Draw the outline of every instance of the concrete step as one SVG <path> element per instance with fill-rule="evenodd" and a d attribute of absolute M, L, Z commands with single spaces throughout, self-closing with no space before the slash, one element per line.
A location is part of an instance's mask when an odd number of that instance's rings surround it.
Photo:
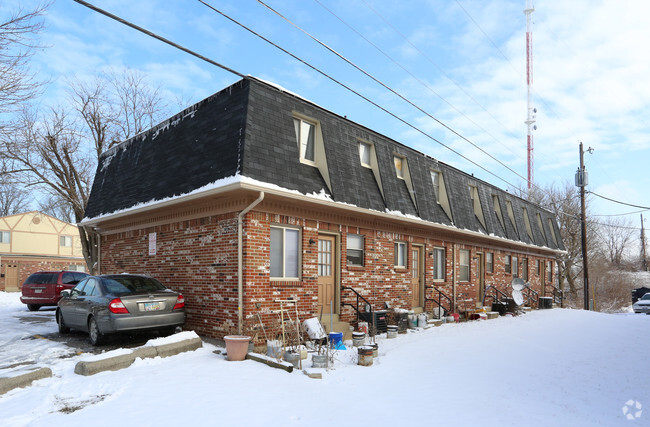
<path fill-rule="evenodd" d="M 334 314 L 336 315 L 332 315 L 332 322 L 330 322 L 330 315 L 323 315 L 321 323 L 326 332 L 329 334 L 329 332 L 343 332 L 343 340 L 352 340 L 352 334 L 350 328 L 351 325 L 347 322 L 340 321 L 338 314 Z M 334 324 L 333 325 L 333 329 L 334 330 L 330 331 L 330 323 Z"/>
<path fill-rule="evenodd" d="M 497 312 L 490 311 L 485 314 L 487 314 L 487 318 L 488 320 L 493 319 L 495 319 L 499 317 L 499 313 Z"/>

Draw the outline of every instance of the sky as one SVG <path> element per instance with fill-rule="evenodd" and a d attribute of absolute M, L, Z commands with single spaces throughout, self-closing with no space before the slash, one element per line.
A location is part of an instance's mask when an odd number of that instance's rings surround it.
<path fill-rule="evenodd" d="M 198 1 L 94 0 L 93 4 L 239 72 L 269 80 L 325 108 L 504 189 L 526 186 L 526 149 L 525 0 L 416 0 L 405 2 L 378 0 L 266 0 L 285 20 L 256 0 L 208 0 L 209 4 L 398 116 L 402 122 L 220 15 Z M 650 157 L 650 106 L 650 57 L 645 53 L 650 36 L 647 20 L 650 4 L 644 0 L 550 0 L 534 2 L 533 25 L 533 105 L 537 110 L 534 138 L 534 182 L 542 188 L 573 183 L 579 160 L 579 142 L 595 150 L 584 155 L 590 191 L 625 203 L 650 207 L 650 176 L 645 166 Z M 34 56 L 33 70 L 50 82 L 41 102 L 52 105 L 64 101 L 66 78 L 87 78 L 104 69 L 134 68 L 142 71 L 173 101 L 169 115 L 226 87 L 239 77 L 140 33 L 72 1 L 59 0 L 52 4 L 45 18 L 46 29 L 41 36 L 47 47 Z M 634 227 L 640 227 L 639 208 L 617 204 L 592 196 L 589 209 L 603 221 L 609 216 L 628 213 Z M 418 110 L 314 41 L 307 32 L 420 108 Z M 37 0 L 7 0 L 0 7 L 3 12 L 37 4 Z M 445 147 L 458 151 L 471 162 Z"/>
<path fill-rule="evenodd" d="M 357 365 L 357 350 L 346 341 L 346 349 L 333 351 L 329 370 L 311 368 L 312 351 L 301 368 L 322 374 L 322 379 L 309 379 L 299 368 L 290 373 L 250 360 L 238 362 L 224 360 L 224 348 L 205 342 L 200 349 L 165 358 L 137 358 L 129 368 L 83 376 L 73 373 L 77 363 L 131 353 L 132 349 L 121 348 L 92 356 L 51 338 L 59 338 L 53 309 L 28 312 L 15 293 L 0 292 L 0 377 L 14 377 L 36 368 L 49 367 L 53 376 L 0 395 L 0 412 L 5 426 L 27 426 L 124 426 L 283 426 L 413 425 L 510 426 L 646 426 L 650 417 L 650 391 L 642 367 L 646 367 L 650 341 L 641 338 L 650 333 L 650 315 L 628 313 L 609 314 L 569 309 L 535 310 L 525 315 L 454 324 L 450 323 L 427 329 L 412 329 L 389 340 L 384 332 L 377 337 L 378 355 L 369 367 Z M 192 330 L 164 338 L 154 338 L 144 345 L 156 345 L 196 337 Z M 73 332 L 68 335 L 77 337 L 83 333 Z"/>

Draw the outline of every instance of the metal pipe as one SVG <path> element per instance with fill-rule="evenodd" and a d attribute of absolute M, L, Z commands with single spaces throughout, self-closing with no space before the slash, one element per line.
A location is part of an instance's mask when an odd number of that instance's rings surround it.
<path fill-rule="evenodd" d="M 264 192 L 261 190 L 259 197 L 253 202 L 238 214 L 238 334 L 242 335 L 243 319 L 243 266 L 243 219 L 246 214 L 264 199 Z"/>

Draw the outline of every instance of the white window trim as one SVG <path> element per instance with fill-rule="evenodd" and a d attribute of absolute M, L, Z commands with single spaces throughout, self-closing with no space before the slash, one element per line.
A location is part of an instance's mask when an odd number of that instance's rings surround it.
<path fill-rule="evenodd" d="M 66 235 L 60 235 L 59 244 L 60 247 L 72 248 L 72 236 Z M 68 244 L 65 243 L 70 243 Z"/>
<path fill-rule="evenodd" d="M 532 234 L 532 229 L 528 215 L 528 212 L 526 207 L 522 207 L 522 214 L 526 228 L 527 233 L 530 240 L 534 242 L 533 233 Z"/>
<path fill-rule="evenodd" d="M 494 194 L 493 193 L 492 197 L 494 209 L 495 212 L 497 217 L 501 224 L 505 232 L 505 226 L 504 219 L 502 213 L 501 207 L 499 201 L 498 195 Z"/>
<path fill-rule="evenodd" d="M 436 201 L 441 207 L 449 219 L 453 221 L 451 211 L 445 184 L 444 175 L 441 170 L 434 169 L 430 169 L 430 172 L 434 172 L 438 174 L 438 184 L 439 196 Z M 432 180 L 432 186 L 433 184 L 433 178 Z"/>
<path fill-rule="evenodd" d="M 434 268 L 433 279 L 434 282 L 444 282 L 446 279 L 446 249 L 443 247 L 434 247 L 433 250 L 434 255 L 433 264 Z M 437 270 L 436 272 L 437 264 L 437 253 L 442 253 L 442 278 L 436 276 Z"/>
<path fill-rule="evenodd" d="M 346 237 L 346 261 L 348 266 L 364 267 L 365 263 L 365 236 L 361 234 L 352 233 L 348 233 Z M 361 264 L 350 263 L 349 259 L 347 259 L 347 251 L 352 250 L 361 251 Z M 361 249 L 355 248 L 350 248 L 350 236 L 355 236 L 361 238 Z"/>
<path fill-rule="evenodd" d="M 0 231 L 0 244 L 10 244 L 11 242 L 11 232 L 7 231 Z"/>
<path fill-rule="evenodd" d="M 507 210 L 511 223 L 514 228 L 516 233 L 519 234 L 514 214 L 514 212 L 511 201 L 507 200 L 506 203 Z"/>
<path fill-rule="evenodd" d="M 486 252 L 485 263 L 486 261 L 486 273 L 494 273 L 494 253 L 492 252 Z M 491 259 L 491 260 L 488 264 L 488 255 Z M 488 270 L 488 265 L 490 265 L 490 267 Z"/>
<path fill-rule="evenodd" d="M 358 141 L 359 154 L 360 162 L 361 166 L 372 169 L 373 146 L 374 145 L 370 143 L 365 141 Z M 365 147 L 368 157 L 368 162 L 364 162 L 362 151 L 362 147 Z"/>
<path fill-rule="evenodd" d="M 404 156 L 400 154 L 393 153 L 393 167 L 395 171 L 396 175 L 398 179 L 402 179 L 405 183 L 414 206 L 417 212 L 418 207 L 414 189 L 411 177 L 409 168 L 408 159 Z M 401 159 L 401 171 L 402 177 L 397 172 L 397 168 L 395 164 L 396 159 Z"/>
<path fill-rule="evenodd" d="M 332 189 L 328 166 L 324 146 L 320 121 L 314 119 L 294 111 L 292 113 L 293 119 L 297 119 L 314 125 L 314 161 L 303 159 L 300 141 L 297 141 L 300 159 L 300 162 L 307 165 L 316 167 L 319 171 L 331 193 Z"/>
<path fill-rule="evenodd" d="M 464 249 L 459 249 L 459 270 L 458 281 L 464 283 L 471 282 L 471 254 L 470 250 Z M 465 281 L 462 277 L 463 267 L 466 267 L 467 271 L 467 278 Z M 463 264 L 462 254 L 467 253 L 467 264 Z"/>
<path fill-rule="evenodd" d="M 269 276 L 271 281 L 301 281 L 302 265 L 302 232 L 301 228 L 288 226 L 284 225 L 274 224 L 269 227 L 283 230 L 282 236 L 283 238 L 283 248 L 284 252 L 282 255 L 282 276 L 271 276 L 269 264 Z M 286 241 L 286 229 L 298 231 L 297 261 L 297 277 L 290 276 L 286 276 L 286 252 L 287 248 Z M 270 246 L 272 241 L 269 241 L 269 250 L 271 250 Z M 269 256 L 269 262 L 270 260 L 270 254 Z"/>
<path fill-rule="evenodd" d="M 473 209 L 476 217 L 482 225 L 484 229 L 487 229 L 485 220 L 480 200 L 477 186 L 473 185 L 469 185 L 470 196 L 472 200 L 473 204 Z"/>
<path fill-rule="evenodd" d="M 406 269 L 408 265 L 408 246 L 407 242 L 403 241 L 394 241 L 394 267 L 401 269 Z M 403 258 L 404 259 L 400 260 L 398 254 L 403 253 Z M 401 251 L 397 248 L 404 246 L 404 252 Z M 402 263 L 399 262 L 402 261 Z"/>
<path fill-rule="evenodd" d="M 385 197 L 382 183 L 381 176 L 379 172 L 379 165 L 375 148 L 375 145 L 369 141 L 358 139 L 359 144 L 364 144 L 369 146 L 370 150 L 369 154 L 370 158 L 370 164 L 368 165 L 361 163 L 361 155 L 360 158 L 360 162 L 363 167 L 370 168 L 372 171 L 382 197 L 385 202 Z"/>

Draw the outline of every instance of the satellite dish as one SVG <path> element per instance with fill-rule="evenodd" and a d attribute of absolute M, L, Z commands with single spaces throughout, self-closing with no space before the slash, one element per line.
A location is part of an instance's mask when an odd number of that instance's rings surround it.
<path fill-rule="evenodd" d="M 521 290 L 517 290 L 513 289 L 512 294 L 513 299 L 515 303 L 519 306 L 521 306 L 524 302 L 524 298 L 522 293 Z"/>
<path fill-rule="evenodd" d="M 511 284 L 513 291 L 522 291 L 525 287 L 526 286 L 524 280 L 520 278 L 514 278 L 511 283 Z"/>

